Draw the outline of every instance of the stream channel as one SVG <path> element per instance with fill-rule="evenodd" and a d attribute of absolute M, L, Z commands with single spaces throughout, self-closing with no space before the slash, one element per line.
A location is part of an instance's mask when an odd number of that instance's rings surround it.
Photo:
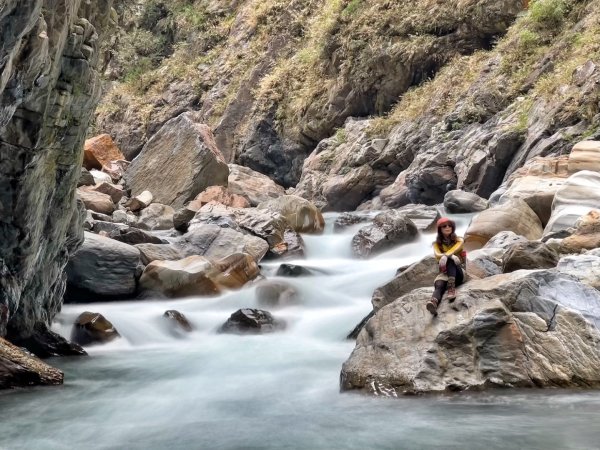
<path fill-rule="evenodd" d="M 301 293 L 302 305 L 271 310 L 276 317 L 287 320 L 286 331 L 256 336 L 217 334 L 216 329 L 238 308 L 257 307 L 254 286 L 214 298 L 119 302 L 64 306 L 53 329 L 68 338 L 73 320 L 85 310 L 103 313 L 124 337 L 107 345 L 87 347 L 90 357 L 51 359 L 49 363 L 65 371 L 64 386 L 0 392 L 0 449 L 428 449 L 583 449 L 600 448 L 600 392 L 556 390 L 502 390 L 393 398 L 379 398 L 339 391 L 339 375 L 342 364 L 354 349 L 354 342 L 344 338 L 371 309 L 370 301 L 373 290 L 392 278 L 397 268 L 430 253 L 434 234 L 422 234 L 418 240 L 366 261 L 351 258 L 350 239 L 362 224 L 333 233 L 334 214 L 326 214 L 327 231 L 319 236 L 304 236 L 307 254 L 304 260 L 289 261 L 318 271 L 319 275 L 285 279 Z M 161 314 L 171 308 L 184 313 L 197 329 L 184 337 L 171 334 Z M 262 263 L 263 275 L 272 280 L 280 262 Z M 470 216 L 456 216 L 459 235 L 466 229 Z"/>

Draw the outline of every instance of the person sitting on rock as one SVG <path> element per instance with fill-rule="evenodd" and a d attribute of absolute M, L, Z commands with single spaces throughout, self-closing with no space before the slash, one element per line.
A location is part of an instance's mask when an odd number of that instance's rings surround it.
<path fill-rule="evenodd" d="M 444 292 L 447 292 L 447 298 L 451 303 L 456 297 L 456 293 L 455 288 L 463 283 L 464 277 L 463 270 L 461 266 L 465 261 L 466 254 L 463 248 L 464 240 L 455 234 L 456 226 L 455 222 L 448 218 L 444 217 L 437 221 L 437 236 L 436 240 L 433 244 L 434 254 L 439 264 L 440 274 L 435 278 L 434 285 L 435 289 L 432 298 L 426 305 L 427 310 L 435 316 Z"/>

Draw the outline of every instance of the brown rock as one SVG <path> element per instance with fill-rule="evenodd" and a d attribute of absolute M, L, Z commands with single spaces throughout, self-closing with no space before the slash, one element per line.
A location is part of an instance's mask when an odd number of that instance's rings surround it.
<path fill-rule="evenodd" d="M 220 292 L 219 286 L 211 279 L 210 275 L 214 273 L 214 266 L 209 260 L 201 256 L 191 256 L 177 261 L 152 261 L 146 267 L 139 281 L 139 286 L 142 291 L 150 291 L 159 292 L 171 297 L 200 296 L 215 295 Z"/>
<path fill-rule="evenodd" d="M 257 277 L 260 272 L 258 265 L 250 255 L 243 253 L 235 253 L 219 260 L 213 264 L 217 272 L 210 275 L 217 285 L 222 287 L 232 289 L 237 289 L 242 287 L 249 281 Z"/>
<path fill-rule="evenodd" d="M 521 235 L 530 240 L 534 240 L 539 239 L 542 235 L 542 226 L 539 218 L 526 202 L 517 198 L 509 200 L 505 203 L 483 211 L 474 217 L 465 234 L 465 246 L 468 250 L 480 248 L 486 244 L 490 238 L 502 231 L 512 231 L 518 235 Z"/>
<path fill-rule="evenodd" d="M 0 337 L 0 389 L 5 389 L 38 385 L 57 385 L 63 383 L 63 373 L 59 370 L 48 365 L 29 353 L 5 340 Z"/>
<path fill-rule="evenodd" d="M 90 345 L 103 343 L 107 343 L 121 336 L 111 323 L 101 314 L 86 311 L 79 315 L 74 324 L 71 336 L 71 340 L 80 345 Z"/>
<path fill-rule="evenodd" d="M 87 170 L 96 169 L 100 170 L 100 169 L 111 161 L 120 160 L 124 160 L 125 158 L 122 153 L 112 139 L 108 134 L 103 134 L 91 138 L 85 141 L 84 150 L 84 158 L 83 165 Z"/>
<path fill-rule="evenodd" d="M 569 156 L 568 165 L 568 170 L 570 174 L 583 170 L 590 170 L 598 172 L 600 171 L 600 141 L 581 141 L 574 146 Z"/>
<path fill-rule="evenodd" d="M 250 207 L 249 201 L 241 195 L 233 194 L 225 186 L 211 186 L 196 196 L 193 202 L 196 206 L 200 202 L 200 207 L 212 201 L 223 204 L 223 205 L 235 208 L 246 208 Z"/>
<path fill-rule="evenodd" d="M 86 188 L 77 188 L 77 194 L 84 204 L 86 209 L 107 215 L 111 215 L 115 211 L 116 207 L 110 196 L 106 194 L 89 190 Z"/>
<path fill-rule="evenodd" d="M 136 196 L 146 189 L 154 194 L 156 202 L 178 208 L 182 207 L 209 186 L 220 185 L 227 185 L 228 167 L 215 143 L 210 127 L 198 122 L 198 116 L 190 112 L 186 112 L 170 120 L 147 142 L 142 151 L 132 162 L 124 176 L 127 187 L 131 189 L 132 195 Z"/>
<path fill-rule="evenodd" d="M 283 187 L 277 184 L 268 177 L 247 167 L 241 166 L 234 164 L 229 164 L 228 188 L 231 193 L 246 197 L 252 206 L 256 206 L 265 201 L 285 195 L 285 191 Z"/>
<path fill-rule="evenodd" d="M 120 186 L 104 182 L 102 183 L 90 188 L 84 188 L 88 191 L 98 192 L 104 194 L 109 195 L 113 203 L 117 203 L 123 198 L 124 194 L 123 188 Z"/>
<path fill-rule="evenodd" d="M 293 229 L 298 232 L 313 233 L 319 233 L 323 231 L 325 222 L 321 213 L 317 207 L 309 201 L 294 195 L 286 195 L 276 199 L 270 200 L 257 206 L 258 209 L 267 209 L 275 212 L 279 212 L 288 222 Z"/>

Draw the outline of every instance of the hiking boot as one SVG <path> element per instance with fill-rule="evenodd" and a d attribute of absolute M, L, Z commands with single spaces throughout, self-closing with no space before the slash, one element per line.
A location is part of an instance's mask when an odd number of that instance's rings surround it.
<path fill-rule="evenodd" d="M 453 277 L 449 277 L 447 287 L 447 298 L 449 302 L 453 302 L 455 300 L 456 296 L 455 278 Z"/>
<path fill-rule="evenodd" d="M 434 297 L 432 297 L 430 301 L 426 304 L 426 308 L 433 316 L 437 316 L 437 310 L 439 303 L 439 301 Z"/>

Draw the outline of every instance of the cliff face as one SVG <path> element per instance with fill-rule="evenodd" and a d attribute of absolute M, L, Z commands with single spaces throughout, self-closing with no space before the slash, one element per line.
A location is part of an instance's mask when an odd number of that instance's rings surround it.
<path fill-rule="evenodd" d="M 65 285 L 63 270 L 71 253 L 76 249 L 83 239 L 82 210 L 75 202 L 74 194 L 82 159 L 82 146 L 89 120 L 99 96 L 98 64 L 102 58 L 102 44 L 111 19 L 111 0 L 88 2 L 80 0 L 1 0 L 0 5 L 0 29 L 3 33 L 0 47 L 0 336 L 27 337 L 36 324 L 47 325 L 60 308 Z"/>

